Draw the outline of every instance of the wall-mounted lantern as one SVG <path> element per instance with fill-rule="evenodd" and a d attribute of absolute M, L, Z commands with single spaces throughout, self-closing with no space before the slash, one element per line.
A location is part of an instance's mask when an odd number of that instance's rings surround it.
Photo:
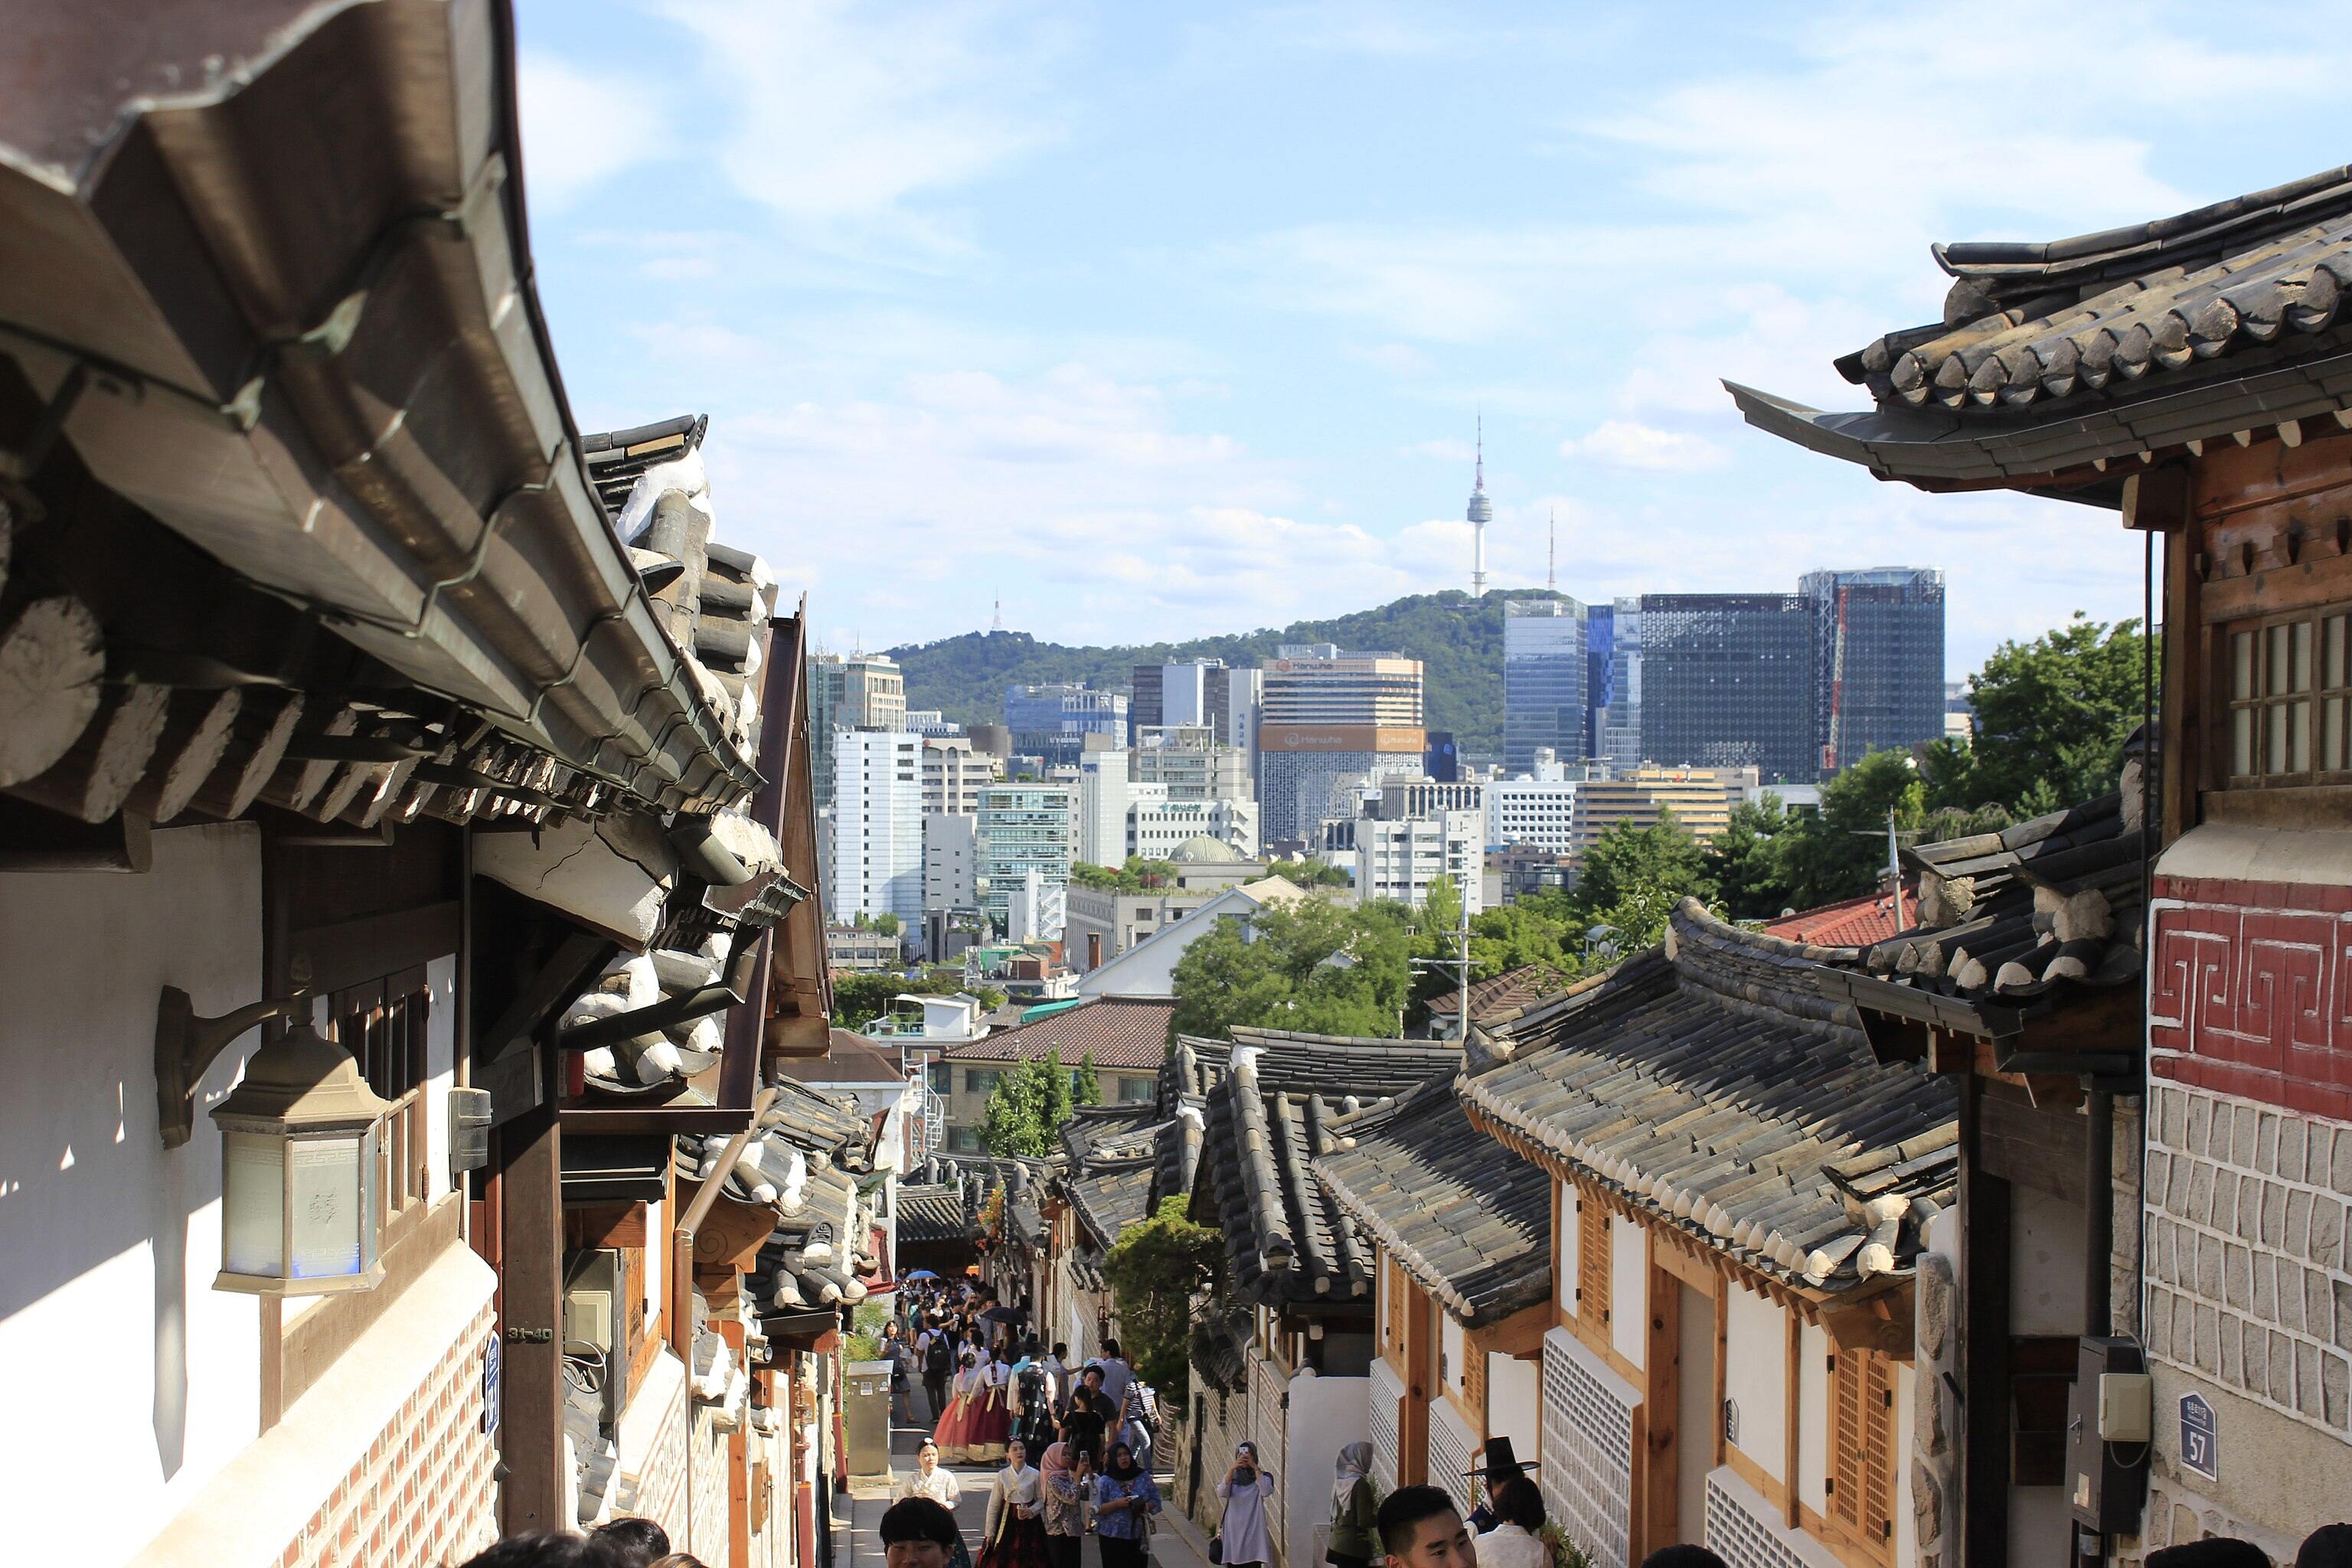
<path fill-rule="evenodd" d="M 379 1251 L 382 1207 L 378 1152 L 382 1119 L 391 1107 L 366 1084 L 351 1056 L 302 1021 L 251 1057 L 238 1087 L 210 1113 L 223 1133 L 223 1266 L 215 1289 L 289 1297 L 373 1289 L 383 1279 Z"/>
<path fill-rule="evenodd" d="M 238 1086 L 210 1113 L 223 1134 L 223 1266 L 214 1288 L 263 1295 L 301 1296 L 373 1289 L 382 1280 L 380 1125 L 390 1106 L 367 1085 L 352 1056 L 310 1026 L 308 999 L 299 991 L 288 999 L 257 1003 L 217 1020 L 194 1017 L 185 993 L 166 987 L 159 1009 L 157 1048 L 161 1129 L 166 1148 L 185 1144 L 194 1119 L 194 1085 L 228 1042 L 270 1016 L 298 1020 L 249 1058 Z"/>

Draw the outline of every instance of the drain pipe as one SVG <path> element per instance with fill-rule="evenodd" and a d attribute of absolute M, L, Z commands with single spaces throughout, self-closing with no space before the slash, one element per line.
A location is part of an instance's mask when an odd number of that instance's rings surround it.
<path fill-rule="evenodd" d="M 687 1403 L 688 1427 L 686 1453 L 685 1500 L 688 1540 L 692 1539 L 694 1500 L 692 1418 L 693 1345 L 694 1342 L 692 1271 L 697 1231 L 709 1215 L 761 1120 L 777 1099 L 778 1091 L 772 1088 L 760 1089 L 753 1099 L 746 1125 L 726 1145 L 713 1178 L 702 1184 L 693 1202 L 673 1226 L 670 1236 L 668 1291 L 669 1346 L 681 1361 L 688 1386 Z"/>

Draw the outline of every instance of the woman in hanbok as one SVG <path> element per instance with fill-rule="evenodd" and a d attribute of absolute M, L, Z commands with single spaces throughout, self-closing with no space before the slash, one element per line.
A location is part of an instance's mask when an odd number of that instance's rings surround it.
<path fill-rule="evenodd" d="M 922 1498 L 940 1503 L 952 1513 L 961 1491 L 957 1477 L 941 1463 L 938 1443 L 927 1439 L 919 1447 L 917 1469 L 903 1484 L 898 1494 L 899 1499 Z M 959 1530 L 957 1546 L 950 1555 L 946 1568 L 973 1568 L 968 1549 L 963 1545 Z"/>
<path fill-rule="evenodd" d="M 962 1353 L 961 1368 L 953 1378 L 947 1409 L 935 1427 L 934 1436 L 946 1464 L 974 1462 L 980 1458 L 973 1446 L 978 1404 L 986 1385 L 972 1352 Z"/>
<path fill-rule="evenodd" d="M 1012 1388 L 1008 1368 L 984 1351 L 977 1369 L 981 1379 L 974 1403 L 974 1412 L 966 1439 L 968 1462 L 993 1464 L 1003 1459 L 1013 1433 Z"/>
<path fill-rule="evenodd" d="M 1039 1471 L 1027 1464 L 1025 1447 L 1015 1438 L 1006 1446 L 1005 1465 L 992 1477 L 978 1568 L 1050 1568 L 1043 1516 L 1045 1505 Z"/>

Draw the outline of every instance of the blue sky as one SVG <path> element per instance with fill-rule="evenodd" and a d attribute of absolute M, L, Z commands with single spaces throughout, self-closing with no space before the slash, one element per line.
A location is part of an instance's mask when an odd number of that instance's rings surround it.
<path fill-rule="evenodd" d="M 2309 173 L 2336 159 L 2347 45 L 2300 9 L 2022 5 L 1935 6 L 1187 5 L 521 3 L 524 160 L 538 275 L 576 414 L 591 429 L 705 410 L 721 532 L 766 554 L 830 646 L 878 647 L 985 626 L 1000 595 L 1006 625 L 1057 641 L 1124 641 L 1250 629 L 1467 583 L 1471 429 L 1484 410 L 1495 583 L 1541 584 L 1548 516 L 1558 514 L 1559 586 L 1579 595 L 1790 587 L 1811 567 L 1936 563 L 1948 572 L 1950 673 L 2080 607 L 2104 618 L 2137 612 L 2140 551 L 2108 514 L 2011 496 L 1927 497 L 1745 429 L 1717 384 L 1725 376 L 1830 408 L 1862 405 L 1829 360 L 1941 309 L 1933 239 L 2048 238 L 2155 216 Z"/>

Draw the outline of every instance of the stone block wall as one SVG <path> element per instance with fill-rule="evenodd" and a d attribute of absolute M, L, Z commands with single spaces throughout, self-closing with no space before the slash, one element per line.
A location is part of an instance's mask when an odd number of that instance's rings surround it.
<path fill-rule="evenodd" d="M 461 1563 L 499 1534 L 494 1446 L 483 1428 L 482 1356 L 495 1323 L 487 1302 L 320 1507 L 278 1558 L 279 1568 L 408 1568 L 412 1565 Z"/>
<path fill-rule="evenodd" d="M 2352 1273 L 2346 1268 L 2347 1204 L 2352 1204 L 2352 1128 L 2305 1118 L 2266 1105 L 2192 1087 L 2153 1084 L 2147 1178 L 2148 1273 L 2147 1342 L 2153 1357 L 2196 1372 L 2280 1414 L 2342 1436 L 2352 1436 Z"/>

